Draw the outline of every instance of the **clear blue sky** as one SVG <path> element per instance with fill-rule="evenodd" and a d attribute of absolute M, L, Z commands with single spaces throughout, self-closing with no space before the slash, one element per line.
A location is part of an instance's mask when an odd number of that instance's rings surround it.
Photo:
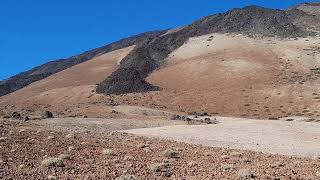
<path fill-rule="evenodd" d="M 240 0 L 135 0 L 0 0 L 0 79 L 4 79 L 8 77 L 54 59 L 65 58 L 109 43 L 138 33 L 153 30 L 170 28 L 187 24 L 203 16 L 225 11 L 237 7 L 241 7 L 254 4 L 272 8 L 286 8 L 305 1 L 299 0 Z"/>

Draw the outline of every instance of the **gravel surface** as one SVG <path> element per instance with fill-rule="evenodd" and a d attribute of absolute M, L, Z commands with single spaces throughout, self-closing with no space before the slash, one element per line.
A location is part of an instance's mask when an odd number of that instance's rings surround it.
<path fill-rule="evenodd" d="M 159 137 L 184 142 L 200 144 L 208 146 L 230 148 L 237 149 L 250 150 L 268 153 L 287 155 L 309 157 L 320 156 L 320 125 L 319 123 L 291 121 L 289 122 L 285 121 L 255 120 L 216 117 L 219 122 L 221 123 L 212 125 L 191 126 L 187 125 L 141 129 L 129 130 L 125 132 L 152 137 Z"/>
<path fill-rule="evenodd" d="M 0 179 L 109 179 L 113 179 L 129 177 L 134 177 L 138 179 L 236 179 L 248 177 L 254 177 L 258 179 L 316 179 L 320 169 L 320 161 L 306 158 L 298 158 L 276 155 L 272 155 L 247 151 L 234 150 L 193 145 L 158 139 L 139 137 L 124 133 L 112 133 L 105 136 L 93 135 L 89 133 L 75 133 L 71 135 L 65 132 L 55 131 L 48 129 L 36 130 L 37 126 L 32 123 L 20 123 L 12 121 L 4 121 L 0 120 L 0 131 L 1 137 L 6 137 L 0 144 Z"/>

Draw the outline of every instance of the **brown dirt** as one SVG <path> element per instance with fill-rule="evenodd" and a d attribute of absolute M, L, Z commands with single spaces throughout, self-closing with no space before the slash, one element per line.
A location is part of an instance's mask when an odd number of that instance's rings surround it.
<path fill-rule="evenodd" d="M 67 133 L 48 129 L 38 131 L 39 126 L 32 123 L 27 123 L 21 124 L 11 121 L 4 121 L 0 120 L 0 127 L 1 137 L 9 137 L 4 142 L 0 142 L 1 153 L 0 174 L 0 179 L 46 179 L 49 175 L 55 176 L 59 179 L 114 179 L 122 175 L 133 175 L 139 179 L 239 179 L 238 172 L 242 169 L 250 169 L 256 177 L 256 179 L 275 179 L 276 177 L 282 179 L 315 179 L 317 172 L 320 168 L 319 160 L 315 160 L 257 153 L 249 151 L 230 150 L 219 148 L 212 148 L 168 141 L 138 137 L 126 134 L 117 133 L 107 134 L 100 136 L 89 133 L 75 133 L 75 138 L 66 138 Z M 43 167 L 40 162 L 47 157 L 56 157 L 64 153 L 70 154 L 70 160 L 64 160 L 66 167 Z M 166 161 L 169 168 L 162 172 L 154 172 L 149 166 Z M 178 154 L 179 158 L 168 159 L 162 155 L 163 150 L 174 149 Z M 103 154 L 102 151 L 107 148 L 115 151 L 113 156 Z M 146 151 L 138 146 L 148 144 L 150 151 Z M 132 155 L 134 160 L 123 160 L 126 155 Z M 73 146 L 72 150 L 68 152 L 69 146 Z M 48 139 L 48 136 L 54 136 L 54 139 Z"/>

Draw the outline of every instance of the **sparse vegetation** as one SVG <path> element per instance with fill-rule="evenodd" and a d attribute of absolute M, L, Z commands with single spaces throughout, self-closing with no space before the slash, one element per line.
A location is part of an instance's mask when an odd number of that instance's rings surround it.
<path fill-rule="evenodd" d="M 178 157 L 178 152 L 171 149 L 168 149 L 164 151 L 163 150 L 162 154 L 164 157 L 171 158 L 178 158 L 179 156 Z"/>
<path fill-rule="evenodd" d="M 52 166 L 53 167 L 64 167 L 65 165 L 63 159 L 59 158 L 46 158 L 48 159 L 44 159 L 41 163 L 41 165 L 48 167 Z"/>

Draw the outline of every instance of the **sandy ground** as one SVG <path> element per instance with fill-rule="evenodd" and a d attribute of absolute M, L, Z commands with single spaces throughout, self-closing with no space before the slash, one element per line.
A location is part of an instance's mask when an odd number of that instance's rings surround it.
<path fill-rule="evenodd" d="M 307 157 L 311 158 L 320 156 L 320 124 L 318 123 L 293 121 L 271 121 L 240 119 L 225 118 L 217 117 L 217 120 L 221 123 L 210 125 L 198 125 L 194 126 L 186 125 L 140 129 L 128 130 L 126 132 L 149 137 L 158 137 L 183 142 L 199 144 L 208 146 L 257 151 L 266 153 L 286 155 Z"/>
<path fill-rule="evenodd" d="M 137 119 L 112 119 L 90 118 L 56 118 L 54 119 L 49 119 L 44 121 L 42 120 L 34 121 L 30 122 L 35 126 L 37 130 L 41 130 L 45 131 L 46 130 L 61 131 L 71 133 L 89 133 L 97 135 L 105 135 L 113 131 L 140 128 L 144 128 L 157 127 L 173 125 L 179 125 L 186 124 L 182 121 L 170 121 L 158 118 L 152 119 L 143 118 Z"/>
<path fill-rule="evenodd" d="M 96 120 L 90 119 L 85 123 L 78 119 L 73 120 L 80 123 L 68 125 L 72 119 L 67 119 L 64 124 L 62 119 L 54 119 L 49 122 L 40 123 L 32 121 L 25 123 L 20 123 L 16 121 L 0 120 L 0 179 L 47 179 L 51 178 L 62 179 L 105 179 L 109 180 L 131 175 L 138 179 L 184 179 L 188 180 L 199 179 L 239 179 L 249 172 L 249 175 L 258 179 L 308 179 L 313 180 L 320 176 L 320 161 L 311 159 L 267 154 L 247 151 L 208 147 L 152 138 L 139 137 L 124 133 L 89 133 L 98 129 Z M 47 166 L 42 165 L 42 161 L 50 157 L 60 158 L 65 166 L 61 167 Z M 113 120 L 104 119 L 105 123 L 109 123 L 108 129 L 120 129 Z M 51 121 L 69 126 L 69 133 L 60 128 L 52 129 L 56 124 Z M 79 127 L 87 128 L 88 132 L 78 131 Z M 174 152 L 174 156 L 166 156 L 164 152 Z"/>

